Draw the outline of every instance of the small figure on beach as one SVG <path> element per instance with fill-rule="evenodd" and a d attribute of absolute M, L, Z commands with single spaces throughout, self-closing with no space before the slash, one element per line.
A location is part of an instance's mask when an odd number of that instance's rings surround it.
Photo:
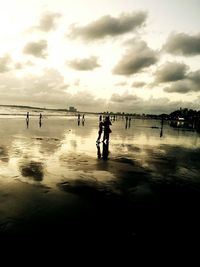
<path fill-rule="evenodd" d="M 78 115 L 78 127 L 80 124 L 80 112 Z"/>
<path fill-rule="evenodd" d="M 125 119 L 126 119 L 125 128 L 126 130 L 128 126 L 128 116 L 126 116 Z"/>
<path fill-rule="evenodd" d="M 99 128 L 98 135 L 97 142 L 100 142 L 101 136 L 103 131 L 104 123 L 100 120 L 99 124 Z"/>
<path fill-rule="evenodd" d="M 39 125 L 41 128 L 42 124 L 42 114 L 40 112 L 39 119 Z"/>
<path fill-rule="evenodd" d="M 111 132 L 110 125 L 112 125 L 111 121 L 110 120 L 109 116 L 106 116 L 104 123 L 103 122 L 104 127 L 104 131 L 103 142 L 106 140 L 107 141 L 109 141 L 109 136 L 112 131 Z"/>
<path fill-rule="evenodd" d="M 26 119 L 26 123 L 28 129 L 29 126 L 29 112 L 27 112 Z"/>
<path fill-rule="evenodd" d="M 85 114 L 83 114 L 82 117 L 82 126 L 84 126 L 85 120 Z"/>

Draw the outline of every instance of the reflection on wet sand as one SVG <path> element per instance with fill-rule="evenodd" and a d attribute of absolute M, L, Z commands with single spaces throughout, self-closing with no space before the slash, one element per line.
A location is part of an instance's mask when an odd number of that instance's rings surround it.
<path fill-rule="evenodd" d="M 109 141 L 104 141 L 102 142 L 98 142 L 96 146 L 97 146 L 97 153 L 98 159 L 99 159 L 103 158 L 101 159 L 106 160 L 108 159 L 109 149 Z M 102 148 L 101 147 L 102 145 Z M 102 150 L 102 153 L 101 151 Z"/>
<path fill-rule="evenodd" d="M 106 240 L 111 244 L 121 246 L 130 242 L 138 245 L 140 241 L 149 246 L 152 240 L 161 241 L 180 237 L 183 229 L 186 237 L 192 230 L 197 236 L 200 232 L 196 226 L 200 223 L 196 212 L 200 204 L 200 180 L 199 160 L 200 152 L 200 140 L 199 135 L 189 132 L 178 132 L 165 125 L 165 132 L 163 136 L 163 128 L 158 121 L 149 121 L 133 120 L 130 128 L 124 129 L 124 121 L 116 120 L 112 125 L 112 134 L 109 142 L 103 142 L 96 144 L 96 137 L 98 129 L 98 118 L 90 117 L 84 127 L 77 127 L 77 118 L 67 119 L 61 119 L 53 118 L 46 120 L 42 127 L 38 127 L 38 119 L 31 118 L 31 126 L 27 132 L 23 120 L 2 121 L 0 147 L 0 207 L 1 211 L 0 218 L 0 233 L 17 232 L 20 236 L 24 233 L 37 233 L 62 237 L 80 240 L 86 238 L 95 241 Z M 15 207 L 10 211 L 10 203 Z"/>
<path fill-rule="evenodd" d="M 8 152 L 5 146 L 1 146 L 3 147 L 0 147 L 0 160 L 4 162 L 8 162 L 9 161 Z"/>
<path fill-rule="evenodd" d="M 32 162 L 24 163 L 24 164 L 20 166 L 21 173 L 23 177 L 26 177 L 34 179 L 36 181 L 42 181 L 43 179 L 44 174 L 43 173 L 43 164 L 41 162 L 37 162 L 31 161 Z"/>

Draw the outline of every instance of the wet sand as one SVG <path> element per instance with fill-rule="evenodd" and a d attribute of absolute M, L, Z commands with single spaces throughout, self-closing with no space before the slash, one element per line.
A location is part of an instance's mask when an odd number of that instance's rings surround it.
<path fill-rule="evenodd" d="M 98 118 L 94 116 L 86 117 L 84 127 L 81 123 L 78 127 L 76 118 L 70 117 L 45 117 L 40 126 L 37 118 L 31 118 L 28 127 L 24 118 L 0 119 L 1 126 L 0 133 L 0 234 L 1 238 L 13 238 L 38 239 L 42 242 L 62 239 L 69 244 L 75 243 L 84 246 L 85 240 L 89 240 L 91 244 L 97 244 L 103 241 L 106 246 L 115 246 L 119 248 L 147 248 L 157 244 L 163 244 L 168 241 L 173 244 L 199 238 L 200 173 L 199 163 L 200 153 L 200 136 L 194 132 L 174 130 L 165 123 L 162 137 L 160 137 L 160 121 L 151 121 L 133 120 L 127 129 L 123 120 L 113 122 L 109 145 L 107 158 L 103 158 L 103 142 L 96 146 L 96 141 L 98 134 Z"/>

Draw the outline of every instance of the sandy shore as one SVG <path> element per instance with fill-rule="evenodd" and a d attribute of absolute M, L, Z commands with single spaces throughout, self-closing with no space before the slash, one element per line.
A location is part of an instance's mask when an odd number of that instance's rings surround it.
<path fill-rule="evenodd" d="M 200 185 L 199 181 L 200 173 L 199 165 L 200 147 L 200 137 L 195 133 L 173 131 L 169 126 L 165 125 L 163 137 L 160 139 L 160 130 L 151 126 L 160 126 L 159 122 L 153 121 L 132 121 L 131 128 L 125 129 L 123 121 L 113 122 L 111 138 L 109 143 L 107 160 L 102 157 L 104 147 L 102 142 L 97 148 L 96 143 L 98 128 L 98 117 L 86 118 L 85 125 L 78 126 L 75 118 L 45 118 L 40 128 L 37 118 L 31 120 L 28 128 L 23 118 L 1 119 L 0 165 L 1 169 L 0 180 L 0 237 L 40 238 L 44 236 L 44 240 L 64 238 L 68 243 L 74 241 L 83 243 L 85 239 L 98 244 L 102 239 L 104 243 L 120 247 L 151 246 L 155 241 L 163 243 L 167 240 L 177 242 L 184 239 L 196 238 L 200 235 L 198 213 L 200 201 Z M 98 158 L 99 150 L 102 155 Z"/>

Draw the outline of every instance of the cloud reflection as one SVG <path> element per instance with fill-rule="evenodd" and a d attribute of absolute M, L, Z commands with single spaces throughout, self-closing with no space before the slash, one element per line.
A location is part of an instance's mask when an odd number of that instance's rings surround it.
<path fill-rule="evenodd" d="M 27 177 L 39 182 L 43 180 L 44 173 L 43 170 L 43 164 L 39 162 L 36 162 L 32 161 L 30 162 L 23 164 L 25 165 L 20 166 L 21 173 L 23 177 Z"/>

